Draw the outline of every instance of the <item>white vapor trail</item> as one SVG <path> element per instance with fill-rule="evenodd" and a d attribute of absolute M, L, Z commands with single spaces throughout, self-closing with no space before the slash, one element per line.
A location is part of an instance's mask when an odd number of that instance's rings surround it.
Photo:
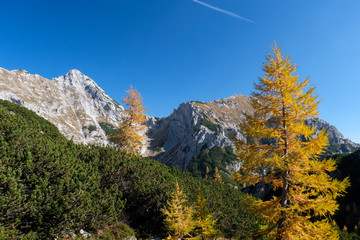
<path fill-rule="evenodd" d="M 255 24 L 255 22 L 251 20 L 238 15 L 232 12 L 219 8 L 203 2 L 198 0 L 192 0 L 195 2 L 202 5 L 214 10 L 225 14 L 242 20 Z"/>

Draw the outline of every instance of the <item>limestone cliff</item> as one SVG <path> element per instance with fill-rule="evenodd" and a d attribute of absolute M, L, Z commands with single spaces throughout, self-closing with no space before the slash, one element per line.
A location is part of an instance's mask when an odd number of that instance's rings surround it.
<path fill-rule="evenodd" d="M 123 115 L 123 107 L 110 98 L 94 81 L 77 70 L 71 70 L 66 75 L 50 80 L 37 75 L 33 75 L 23 70 L 16 70 L 10 71 L 0 68 L 0 98 L 6 100 L 19 104 L 35 112 L 56 125 L 62 134 L 69 139 L 73 139 L 76 143 L 108 144 L 107 136 L 103 128 L 105 123 L 115 125 L 120 122 Z"/>
<path fill-rule="evenodd" d="M 150 143 L 150 147 L 153 151 L 153 157 L 161 162 L 171 166 L 176 166 L 184 170 L 187 168 L 193 156 L 199 154 L 201 149 L 205 146 L 210 149 L 216 146 L 224 147 L 233 145 L 232 136 L 242 138 L 241 130 L 239 125 L 244 117 L 243 113 L 252 111 L 248 96 L 239 95 L 235 95 L 228 98 L 209 102 L 202 102 L 194 101 L 182 104 L 168 117 L 160 119 L 151 119 L 148 123 L 148 137 L 153 140 Z M 345 139 L 341 133 L 333 126 L 321 119 L 309 120 L 308 124 L 317 128 L 317 130 L 324 129 L 328 132 L 329 138 L 329 146 L 327 150 L 327 154 L 346 153 L 351 152 L 360 148 L 359 144 L 353 143 L 350 139 Z"/>

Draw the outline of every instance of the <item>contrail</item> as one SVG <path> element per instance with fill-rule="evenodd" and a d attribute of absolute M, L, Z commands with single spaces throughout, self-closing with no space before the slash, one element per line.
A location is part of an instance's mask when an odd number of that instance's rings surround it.
<path fill-rule="evenodd" d="M 255 24 L 255 22 L 251 20 L 238 15 L 232 12 L 216 7 L 206 3 L 202 2 L 198 0 L 192 0 L 195 2 L 202 5 L 212 9 L 214 10 L 228 15 L 245 21 Z"/>

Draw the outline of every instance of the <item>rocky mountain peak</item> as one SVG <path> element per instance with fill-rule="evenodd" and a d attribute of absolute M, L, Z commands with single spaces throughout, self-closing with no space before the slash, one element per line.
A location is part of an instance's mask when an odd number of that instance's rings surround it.
<path fill-rule="evenodd" d="M 90 78 L 83 74 L 83 73 L 76 69 L 72 69 L 65 75 L 61 77 L 58 77 L 63 79 L 64 83 L 66 83 L 69 85 L 75 85 L 79 84 L 83 85 L 86 81 L 90 81 Z"/>
<path fill-rule="evenodd" d="M 9 71 L 5 69 L 0 69 L 0 98 L 14 102 L 34 111 L 38 114 L 56 125 L 62 134 L 78 143 L 106 144 L 108 143 L 106 131 L 111 126 L 117 126 L 121 121 L 123 114 L 123 107 L 118 103 L 107 95 L 92 79 L 75 69 L 69 71 L 66 75 L 50 80 L 37 75 L 33 75 L 24 70 L 17 70 Z"/>
<path fill-rule="evenodd" d="M 316 128 L 318 133 L 321 130 L 325 130 L 328 134 L 328 147 L 327 151 L 329 154 L 350 153 L 359 149 L 360 149 L 360 144 L 355 143 L 350 140 L 345 138 L 342 133 L 339 132 L 337 128 L 326 121 L 325 120 L 316 118 L 317 119 L 310 119 L 306 121 L 307 124 L 311 126 Z"/>

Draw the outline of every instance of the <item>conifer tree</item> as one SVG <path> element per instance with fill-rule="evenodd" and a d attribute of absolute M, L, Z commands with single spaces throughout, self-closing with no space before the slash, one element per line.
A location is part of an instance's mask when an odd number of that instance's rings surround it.
<path fill-rule="evenodd" d="M 125 111 L 125 115 L 122 122 L 119 126 L 119 132 L 117 135 L 110 137 L 110 140 L 118 144 L 120 149 L 132 153 L 139 154 L 143 145 L 145 138 L 144 134 L 145 126 L 143 125 L 146 121 L 147 114 L 145 114 L 146 109 L 143 105 L 143 99 L 136 89 L 131 86 L 129 90 L 125 91 L 129 94 L 123 97 L 123 103 L 128 107 Z"/>
<path fill-rule="evenodd" d="M 224 183 L 223 182 L 222 178 L 217 167 L 215 167 L 214 178 L 214 180 L 220 183 Z"/>
<path fill-rule="evenodd" d="M 246 114 L 245 119 L 241 126 L 245 140 L 235 140 L 238 158 L 243 162 L 240 172 L 233 174 L 236 181 L 249 184 L 255 184 L 261 181 L 271 185 L 274 191 L 282 193 L 274 196 L 270 201 L 258 200 L 253 206 L 254 210 L 261 214 L 268 222 L 269 228 L 263 232 L 275 239 L 337 239 L 338 237 L 335 229 L 329 221 L 329 217 L 338 209 L 336 198 L 342 195 L 349 184 L 348 178 L 341 182 L 331 178 L 328 174 L 337 168 L 334 160 L 319 160 L 319 156 L 323 153 L 328 141 L 325 131 L 316 134 L 316 129 L 306 125 L 305 120 L 318 117 L 317 107 L 319 102 L 314 92 L 314 87 L 310 85 L 308 78 L 303 81 L 299 81 L 299 76 L 295 74 L 297 67 L 290 61 L 290 57 L 281 55 L 281 49 L 276 47 L 276 42 L 271 54 L 267 54 L 266 61 L 263 65 L 264 75 L 255 86 L 256 91 L 251 95 L 251 104 L 255 111 L 251 114 Z"/>
<path fill-rule="evenodd" d="M 194 211 L 192 207 L 188 206 L 186 196 L 183 191 L 180 190 L 178 183 L 176 183 L 175 192 L 172 193 L 170 199 L 167 203 L 167 208 L 162 210 L 165 216 L 165 223 L 167 227 L 172 233 L 172 238 L 179 238 L 181 239 L 187 236 L 189 236 L 190 232 L 194 229 L 195 225 L 193 218 L 193 213 Z"/>
<path fill-rule="evenodd" d="M 209 212 L 208 208 L 207 204 L 208 205 L 207 201 L 202 194 L 198 194 L 197 200 L 195 204 L 194 218 L 195 222 L 195 233 L 197 234 L 197 238 L 206 239 L 213 239 L 216 235 L 218 232 L 215 227 L 216 220 L 214 220 L 214 218 L 213 214 Z"/>

